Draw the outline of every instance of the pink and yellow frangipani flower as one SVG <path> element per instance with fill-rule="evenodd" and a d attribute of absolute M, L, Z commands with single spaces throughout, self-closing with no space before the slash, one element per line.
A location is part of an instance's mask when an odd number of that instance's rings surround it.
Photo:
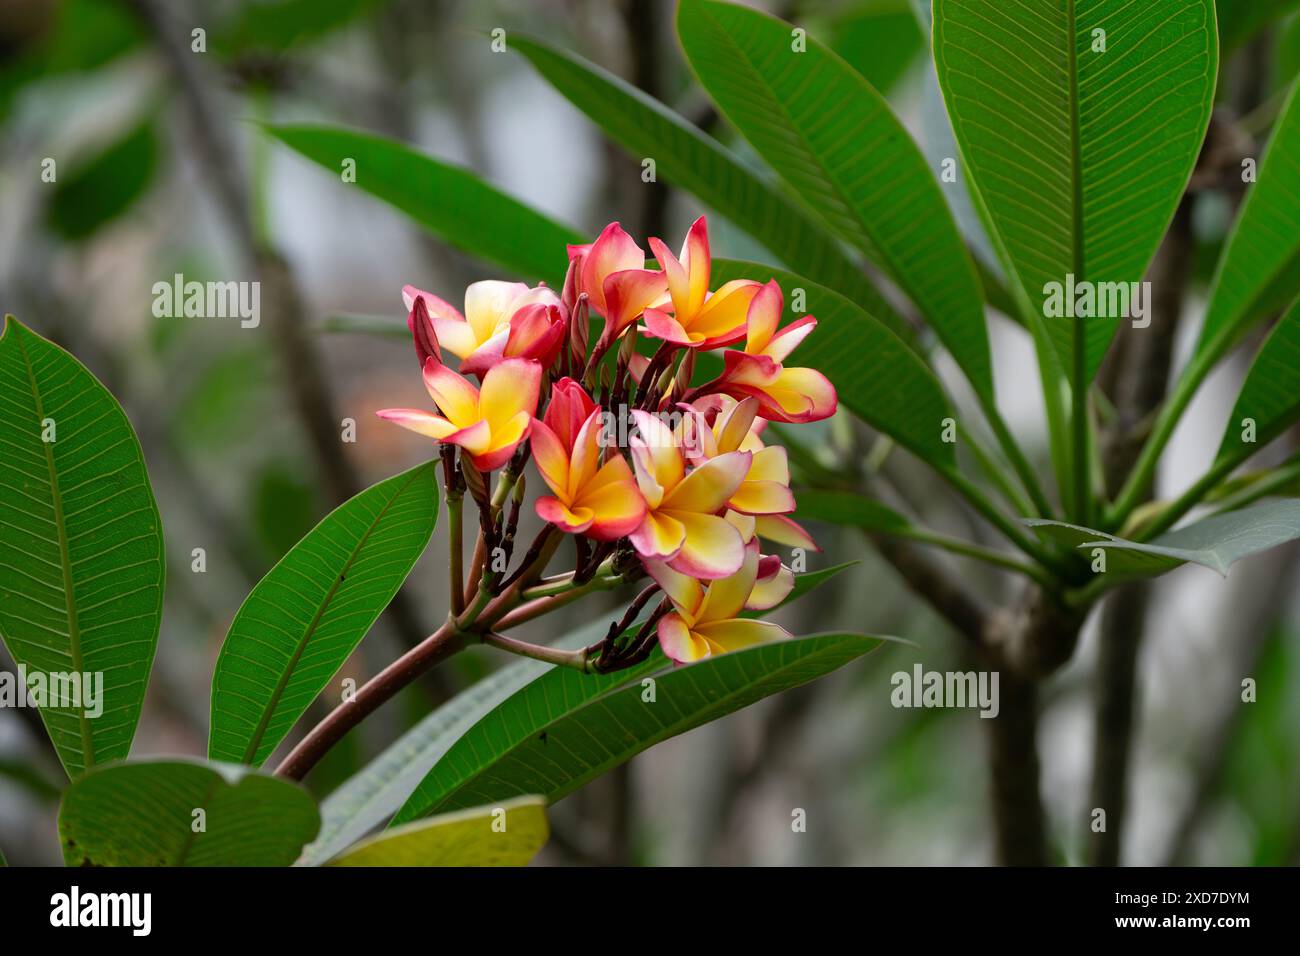
<path fill-rule="evenodd" d="M 740 612 L 747 607 L 754 592 L 761 562 L 757 547 L 746 548 L 741 566 L 735 574 L 711 582 L 706 587 L 693 577 L 677 572 L 663 562 L 645 561 L 647 570 L 672 602 L 674 609 L 660 619 L 657 628 L 659 643 L 666 656 L 681 665 L 712 656 L 790 637 L 789 632 L 775 623 L 739 617 Z"/>
<path fill-rule="evenodd" d="M 784 361 L 792 349 L 816 327 L 816 321 L 811 315 L 800 319 L 778 332 L 777 327 L 783 307 L 783 300 L 779 286 L 773 280 L 762 287 L 749 306 L 745 349 L 724 351 L 724 371 L 722 376 L 708 387 L 712 391 L 721 391 L 737 399 L 755 396 L 760 402 L 759 415 L 768 420 L 787 423 L 801 423 L 824 419 L 833 415 L 837 407 L 837 397 L 834 387 L 824 375 L 814 369 L 784 366 Z"/>
<path fill-rule="evenodd" d="M 492 471 L 506 462 L 529 432 L 538 401 L 542 370 L 541 365 L 533 360 L 514 358 L 501 360 L 486 372 L 480 389 L 431 357 L 424 365 L 424 382 L 442 415 L 416 409 L 385 409 L 377 412 L 378 416 L 417 433 L 463 447 L 476 469 L 482 472 Z"/>
<path fill-rule="evenodd" d="M 611 222 L 593 243 L 568 246 L 570 261 L 575 264 L 575 294 L 586 293 L 591 308 L 606 320 L 600 342 L 605 349 L 640 317 L 647 307 L 664 299 L 667 286 L 663 272 L 645 269 L 646 254 L 617 222 Z"/>
<path fill-rule="evenodd" d="M 705 217 L 700 217 L 690 228 L 679 259 L 657 238 L 650 238 L 650 244 L 666 276 L 673 312 L 672 316 L 660 308 L 646 308 L 645 313 L 646 329 L 650 334 L 667 342 L 690 348 L 712 349 L 735 342 L 744 337 L 749 306 L 761 285 L 753 280 L 734 280 L 726 283 L 713 293 L 708 290 L 711 262 Z"/>
<path fill-rule="evenodd" d="M 548 367 L 558 354 L 565 331 L 565 314 L 557 294 L 545 286 L 529 287 L 523 283 L 486 280 L 470 284 L 466 289 L 464 315 L 442 299 L 409 285 L 404 287 L 403 296 L 408 308 L 414 310 L 416 300 L 423 299 L 431 326 L 433 340 L 461 360 L 461 372 L 480 376 L 504 358 L 533 359 Z"/>
<path fill-rule="evenodd" d="M 778 515 L 795 511 L 795 498 L 789 487 L 790 476 L 786 449 L 779 446 L 766 447 L 754 428 L 759 401 L 751 397 L 739 402 L 725 395 L 709 395 L 692 405 L 678 405 L 683 414 L 681 443 L 688 460 L 698 464 L 728 452 L 743 451 L 751 453 L 751 465 L 746 477 L 728 503 L 729 508 L 750 515 Z M 707 423 L 711 415 L 713 424 Z"/>
<path fill-rule="evenodd" d="M 642 524 L 628 536 L 641 558 L 664 562 L 678 572 L 700 578 L 715 579 L 734 574 L 742 564 L 745 546 L 739 531 L 720 515 L 744 479 L 750 467 L 751 454 L 738 451 L 720 455 L 688 473 L 673 431 L 659 418 L 643 411 L 632 412 L 638 434 L 630 438 L 635 475 L 648 509 Z"/>
<path fill-rule="evenodd" d="M 566 383 L 576 386 L 572 379 L 564 379 L 554 387 L 552 399 L 543 420 L 534 420 L 530 439 L 534 460 L 543 479 L 554 494 L 540 498 L 535 505 L 537 514 L 545 521 L 568 533 L 582 534 L 597 541 L 614 541 L 636 530 L 645 518 L 646 506 L 630 467 L 621 455 L 615 454 L 601 463 L 601 436 L 603 412 L 588 400 L 584 403 Z M 572 413 L 582 410 L 583 404 L 591 404 L 586 419 L 574 430 Z M 587 397 L 578 385 L 582 400 Z"/>

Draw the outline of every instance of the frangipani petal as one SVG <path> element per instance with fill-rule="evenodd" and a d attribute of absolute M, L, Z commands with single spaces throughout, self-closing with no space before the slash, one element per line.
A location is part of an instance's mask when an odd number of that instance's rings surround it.
<path fill-rule="evenodd" d="M 671 516 L 683 531 L 683 540 L 678 553 L 667 561 L 674 570 L 702 579 L 713 580 L 735 574 L 744 561 L 745 544 L 736 528 L 722 517 L 688 512 L 673 512 Z"/>
<path fill-rule="evenodd" d="M 668 658 L 678 663 L 691 663 L 709 656 L 710 650 L 706 642 L 695 637 L 679 615 L 671 613 L 661 618 L 657 625 L 657 633 L 661 649 Z"/>
<path fill-rule="evenodd" d="M 644 560 L 643 565 L 650 576 L 678 610 L 685 620 L 692 622 L 704 598 L 705 590 L 698 580 L 690 576 L 674 570 L 662 561 Z"/>
<path fill-rule="evenodd" d="M 423 298 L 427 310 L 432 318 L 464 322 L 464 316 L 456 309 L 448 303 L 437 296 L 408 284 L 403 287 L 402 292 L 404 304 L 409 313 L 414 307 L 415 299 Z"/>
<path fill-rule="evenodd" d="M 652 511 L 648 511 L 639 527 L 629 535 L 629 539 L 640 556 L 646 558 L 667 560 L 676 557 L 682 548 L 686 537 L 686 530 L 682 523 L 669 515 Z"/>
<path fill-rule="evenodd" d="M 783 302 L 781 291 L 775 280 L 771 280 L 755 294 L 749 305 L 747 317 L 747 331 L 745 352 L 752 354 L 761 354 L 774 336 L 781 317 Z"/>
<path fill-rule="evenodd" d="M 457 427 L 445 419 L 422 410 L 406 408 L 393 408 L 376 411 L 377 416 L 416 433 L 440 440 L 457 431 Z"/>
<path fill-rule="evenodd" d="M 694 617 L 697 626 L 712 622 L 734 618 L 738 615 L 751 595 L 756 579 L 760 557 L 757 542 L 744 546 L 742 564 L 735 573 L 711 582 Z"/>
<path fill-rule="evenodd" d="M 465 290 L 465 318 L 479 343 L 485 341 L 508 321 L 515 310 L 515 301 L 529 292 L 529 287 L 523 283 L 494 280 L 483 280 L 470 284 Z"/>
<path fill-rule="evenodd" d="M 742 513 L 753 515 L 787 514 L 794 511 L 796 506 L 795 498 L 789 487 L 774 481 L 758 480 L 745 480 L 728 501 L 729 507 Z"/>
<path fill-rule="evenodd" d="M 606 321 L 602 334 L 602 340 L 607 346 L 637 320 L 645 310 L 663 297 L 667 281 L 663 272 L 646 270 L 637 268 L 613 273 L 604 280 L 603 290 Z"/>
<path fill-rule="evenodd" d="M 747 312 L 752 299 L 761 286 L 749 280 L 734 280 L 725 284 L 718 290 L 708 297 L 702 308 L 685 324 L 695 345 L 702 348 L 712 348 L 738 341 L 745 336 Z"/>
<path fill-rule="evenodd" d="M 731 452 L 714 458 L 693 471 L 677 484 L 669 489 L 664 497 L 661 507 L 669 510 L 710 514 L 720 511 L 739 487 L 748 471 L 752 455 L 746 452 Z"/>
<path fill-rule="evenodd" d="M 445 417 L 459 427 L 464 428 L 479 420 L 479 391 L 468 381 L 444 365 L 429 359 L 425 364 L 423 376 L 427 391 Z"/>
<path fill-rule="evenodd" d="M 780 446 L 762 447 L 754 452 L 747 480 L 752 481 L 773 481 L 788 486 L 790 479 L 787 450 Z M 759 405 L 755 399 L 755 408 Z"/>
<path fill-rule="evenodd" d="M 645 253 L 622 228 L 618 222 L 613 222 L 606 226 L 596 240 L 582 251 L 582 261 L 578 291 L 587 293 L 591 307 L 600 315 L 608 317 L 608 307 L 605 297 L 605 279 L 613 274 L 629 270 L 644 270 Z M 570 247 L 571 258 L 575 247 Z"/>
<path fill-rule="evenodd" d="M 784 566 L 776 556 L 763 556 L 760 562 L 759 573 L 749 597 L 744 606 L 750 610 L 768 610 L 780 604 L 792 592 L 795 582 L 795 576 L 791 569 Z"/>
<path fill-rule="evenodd" d="M 784 515 L 760 515 L 753 518 L 755 532 L 763 539 L 791 548 L 801 548 L 820 552 L 822 550 L 815 542 L 804 528 L 792 519 Z"/>
<path fill-rule="evenodd" d="M 581 507 L 570 509 L 557 498 L 550 496 L 545 496 L 538 499 L 535 506 L 536 512 L 540 518 L 567 533 L 582 533 L 590 530 L 595 516 L 590 509 Z"/>
<path fill-rule="evenodd" d="M 760 644 L 791 638 L 790 633 L 784 628 L 772 622 L 747 619 L 733 619 L 699 626 L 692 633 L 692 638 L 704 640 L 709 646 L 711 653 L 722 653 L 740 650 Z"/>
<path fill-rule="evenodd" d="M 815 328 L 818 320 L 811 316 L 804 316 L 782 329 L 769 342 L 763 349 L 763 353 L 778 363 L 784 362 L 793 349 L 805 339 Z"/>
<path fill-rule="evenodd" d="M 530 433 L 530 443 L 533 457 L 540 475 L 553 493 L 569 497 L 569 457 L 563 445 L 553 431 L 543 421 L 535 420 Z"/>
<path fill-rule="evenodd" d="M 470 454 L 477 468 L 481 471 L 487 471 L 496 466 L 485 466 L 479 462 L 492 451 L 492 435 L 490 427 L 487 422 L 480 420 L 467 427 L 458 430 L 446 436 L 444 440 L 449 443 L 456 444 L 464 448 L 466 452 Z"/>
<path fill-rule="evenodd" d="M 571 377 L 565 377 L 554 383 L 544 417 L 544 421 L 562 443 L 567 453 L 571 451 L 578 432 L 597 406 L 587 393 L 583 386 Z"/>
<path fill-rule="evenodd" d="M 490 423 L 495 431 L 504 430 L 505 424 L 524 412 L 530 417 L 536 411 L 542 372 L 541 365 L 535 361 L 524 359 L 505 359 L 492 367 L 485 375 L 479 399 L 479 412 L 484 419 Z"/>
<path fill-rule="evenodd" d="M 646 513 L 646 505 L 625 461 L 621 457 L 612 459 L 603 466 L 591 483 L 580 491 L 574 507 L 590 509 L 594 518 L 589 535 L 599 541 L 613 541 L 630 534 L 643 523 Z"/>

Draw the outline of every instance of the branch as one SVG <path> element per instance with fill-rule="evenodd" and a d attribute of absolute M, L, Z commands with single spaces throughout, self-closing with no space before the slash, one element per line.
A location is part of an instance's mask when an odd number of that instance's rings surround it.
<path fill-rule="evenodd" d="M 215 193 L 219 215 L 223 215 L 240 253 L 259 279 L 275 349 L 289 386 L 293 407 L 333 501 L 338 504 L 358 494 L 362 484 L 344 452 L 332 399 L 320 359 L 302 321 L 305 309 L 300 289 L 287 262 L 267 243 L 258 239 L 251 217 L 251 192 L 229 132 L 212 95 L 216 82 L 204 73 L 200 57 L 189 51 L 186 32 L 178 29 L 163 4 L 155 0 L 121 0 L 141 20 L 153 37 L 177 84 L 189 123 L 192 154 Z M 425 631 L 409 592 L 402 590 L 395 596 L 386 614 L 406 646 L 417 645 Z"/>
<path fill-rule="evenodd" d="M 1194 197 L 1184 196 L 1149 273 L 1153 291 L 1151 326 L 1145 329 L 1124 328 L 1120 348 L 1114 357 L 1113 398 L 1117 419 L 1103 436 L 1103 468 L 1108 488 L 1117 488 L 1135 465 L 1147 435 L 1146 427 L 1164 396 L 1172 362 L 1172 352 L 1195 252 L 1192 225 Z M 1138 581 L 1117 591 L 1105 605 L 1099 637 L 1100 647 L 1095 682 L 1096 703 L 1092 762 L 1091 807 L 1105 810 L 1106 830 L 1095 834 L 1090 848 L 1092 865 L 1113 866 L 1119 865 L 1126 811 L 1138 656 L 1150 595 L 1150 584 Z M 1143 498 L 1149 496 L 1151 488 L 1142 487 Z"/>

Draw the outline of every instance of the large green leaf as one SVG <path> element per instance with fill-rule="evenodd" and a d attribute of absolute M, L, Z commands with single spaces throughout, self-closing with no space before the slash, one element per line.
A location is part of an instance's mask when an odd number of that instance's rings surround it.
<path fill-rule="evenodd" d="M 954 444 L 943 442 L 943 421 L 954 414 L 938 378 L 909 345 L 890 331 L 885 325 L 844 297 L 800 276 L 761 264 L 732 260 L 714 260 L 713 273 L 719 283 L 733 278 L 776 279 L 786 293 L 788 306 L 793 288 L 804 289 L 807 313 L 816 316 L 819 325 L 787 360 L 788 365 L 815 368 L 827 376 L 835 386 L 840 402 L 849 410 L 940 469 L 955 468 Z"/>
<path fill-rule="evenodd" d="M 809 38 L 805 52 L 792 51 L 791 25 L 749 8 L 706 0 L 682 0 L 678 12 L 678 31 L 691 66 L 724 115 L 833 230 L 877 260 L 917 304 L 981 396 L 992 396 L 993 381 L 980 284 L 934 173 L 885 101 L 856 71 L 826 47 Z"/>
<path fill-rule="evenodd" d="M 393 816 L 446 751 L 481 719 L 526 686 L 553 669 L 552 665 L 525 658 L 502 668 L 467 689 L 424 718 L 322 803 L 323 824 L 318 839 L 306 849 L 299 863 L 318 866 Z M 852 565 L 847 563 L 796 576 L 794 587 L 782 606 L 791 603 Z M 571 649 L 590 645 L 604 636 L 610 623 L 599 620 L 553 643 L 558 648 Z"/>
<path fill-rule="evenodd" d="M 1124 283 L 1140 281 L 1168 225 L 1194 166 L 1212 108 L 1217 62 L 1217 38 L 1212 0 L 1162 0 L 1158 4 L 1119 0 L 1016 0 L 934 0 L 933 48 L 937 70 L 965 166 L 1012 273 L 1033 308 L 1043 305 L 1046 285 L 1074 276 L 1076 282 Z M 1047 320 L 1050 335 L 1072 382 L 1092 378 L 1119 323 L 1115 317 Z M 1094 52 L 1095 30 L 1105 31 L 1106 52 Z"/>
<path fill-rule="evenodd" d="M 64 795 L 58 825 L 68 866 L 288 866 L 317 831 L 320 817 L 310 794 L 293 783 L 235 766 L 177 759 L 113 764 L 92 771 L 72 785 Z"/>
<path fill-rule="evenodd" d="M 430 539 L 437 515 L 438 491 L 434 463 L 430 462 L 377 484 L 344 503 L 324 519 L 279 562 L 250 593 L 232 623 L 214 672 L 209 750 L 210 758 L 259 765 L 267 758 L 350 655 L 400 587 Z"/>
<path fill-rule="evenodd" d="M 1231 565 L 1240 559 L 1300 537 L 1300 498 L 1267 502 L 1239 510 L 1215 515 L 1166 533 L 1149 542 L 1136 542 L 1080 526 L 1050 521 L 1027 522 L 1041 534 L 1070 547 L 1089 552 L 1096 547 L 1107 551 L 1106 576 L 1117 578 L 1156 576 L 1189 562 L 1200 564 L 1226 576 Z"/>
<path fill-rule="evenodd" d="M 1255 358 L 1236 401 L 1218 452 L 1217 460 L 1233 457 L 1241 461 L 1286 431 L 1300 416 L 1300 303 L 1296 303 L 1271 331 Z M 1248 420 L 1252 421 L 1254 428 L 1248 431 L 1243 424 Z M 1242 441 L 1249 435 L 1250 441 Z"/>
<path fill-rule="evenodd" d="M 1249 190 L 1218 265 L 1204 323 L 1196 348 L 1196 363 L 1205 369 L 1224 355 L 1255 322 L 1284 307 L 1300 293 L 1300 158 L 1300 87 L 1293 87 L 1257 170 L 1257 181 Z"/>
<path fill-rule="evenodd" d="M 0 339 L 0 530 L 0 634 L 14 660 L 31 675 L 84 675 L 80 682 L 91 689 L 67 703 L 79 706 L 42 706 L 40 713 L 64 767 L 73 779 L 96 762 L 123 758 L 129 753 L 157 643 L 161 617 L 165 565 L 162 526 L 138 441 L 121 407 L 92 374 L 73 357 L 8 316 Z"/>
<path fill-rule="evenodd" d="M 396 816 L 395 824 L 516 794 L 541 793 L 552 803 L 654 744 L 731 713 L 769 695 L 807 683 L 830 672 L 877 647 L 884 638 L 850 634 L 828 634 L 778 641 L 707 659 L 688 666 L 672 667 L 658 650 L 642 665 L 609 675 L 585 675 L 569 668 L 554 668 L 502 703 L 456 742 L 430 772 Z"/>
<path fill-rule="evenodd" d="M 690 192 L 748 232 L 791 268 L 845 295 L 902 333 L 907 326 L 837 243 L 778 190 L 711 137 L 653 98 L 598 66 L 541 41 L 515 36 L 510 43 L 563 95 L 601 127 L 602 132 L 636 156 L 654 158 L 657 174 Z"/>
<path fill-rule="evenodd" d="M 528 281 L 544 280 L 557 288 L 562 285 L 567 265 L 566 244 L 590 240 L 488 185 L 475 174 L 456 165 L 424 155 L 400 143 L 371 134 L 342 128 L 316 125 L 272 125 L 266 130 L 290 147 L 339 176 L 347 160 L 355 161 L 355 186 L 389 203 L 461 251 L 495 262 Z"/>
<path fill-rule="evenodd" d="M 490 805 L 450 813 L 398 827 L 358 844 L 330 862 L 334 866 L 523 866 L 531 860 L 546 842 L 549 832 L 545 811 L 545 800 L 535 796 L 526 796 Z"/>

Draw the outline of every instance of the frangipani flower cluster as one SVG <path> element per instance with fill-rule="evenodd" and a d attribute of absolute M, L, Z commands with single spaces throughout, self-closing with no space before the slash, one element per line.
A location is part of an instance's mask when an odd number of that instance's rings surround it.
<path fill-rule="evenodd" d="M 475 586 L 495 608 L 514 586 L 527 585 L 522 596 L 649 576 L 652 583 L 633 605 L 638 614 L 653 596 L 660 600 L 637 637 L 619 647 L 622 627 L 614 627 L 591 667 L 600 671 L 634 663 L 658 644 L 673 661 L 684 662 L 789 635 L 778 626 L 741 616 L 743 610 L 764 610 L 780 602 L 793 586 L 793 575 L 774 554 L 762 553 L 769 544 L 816 548 L 808 534 L 790 517 L 796 506 L 785 449 L 761 438 L 768 421 L 792 424 L 827 419 L 836 409 L 835 388 L 816 370 L 789 364 L 790 355 L 817 324 L 809 315 L 781 327 L 783 296 L 777 282 L 735 278 L 713 288 L 707 224 L 702 217 L 693 224 L 677 256 L 658 238 L 649 240 L 658 268 L 648 268 L 644 250 L 615 222 L 589 244 L 568 246 L 569 267 L 562 291 L 503 281 L 479 281 L 466 288 L 463 313 L 441 298 L 408 285 L 403 291 L 408 321 L 433 409 L 385 408 L 379 416 L 441 443 L 449 504 L 468 489 L 479 507 L 481 529 L 463 615 L 469 627 Z M 532 507 L 546 525 L 515 574 L 504 575 L 487 556 L 512 553 L 529 458 L 544 488 Z M 544 566 L 566 537 L 573 539 L 577 563 L 571 575 L 542 579 Z M 715 374 L 697 385 L 693 373 L 707 362 Z"/>

